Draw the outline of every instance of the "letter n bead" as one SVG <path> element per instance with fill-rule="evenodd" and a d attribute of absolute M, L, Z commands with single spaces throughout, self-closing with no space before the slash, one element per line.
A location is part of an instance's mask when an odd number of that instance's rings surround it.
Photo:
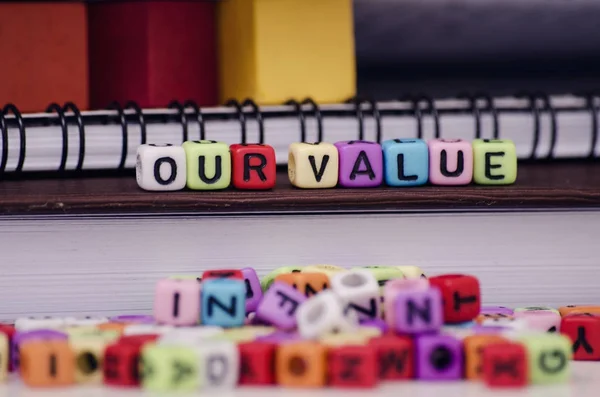
<path fill-rule="evenodd" d="M 187 169 L 186 168 L 186 157 L 184 149 L 180 146 L 176 146 L 169 144 L 145 144 L 138 147 L 136 158 L 136 178 L 138 186 L 143 189 L 149 191 L 175 191 L 184 189 L 186 184 Z"/>
<path fill-rule="evenodd" d="M 246 289 L 245 284 L 242 280 L 232 279 L 210 279 L 202 282 L 201 287 L 202 303 L 201 316 L 203 325 L 213 325 L 225 327 L 238 327 L 244 325 L 245 315 L 245 303 Z"/>
<path fill-rule="evenodd" d="M 429 179 L 432 184 L 437 185 L 466 185 L 471 182 L 473 175 L 473 150 L 470 142 L 458 139 L 454 140 L 435 139 L 428 142 L 430 167 L 429 165 Z"/>
<path fill-rule="evenodd" d="M 296 328 L 296 314 L 297 310 L 302 303 L 306 301 L 306 296 L 288 284 L 280 281 L 275 281 L 265 293 L 256 310 L 256 317 L 261 320 L 273 325 L 282 330 L 291 330 Z"/>
<path fill-rule="evenodd" d="M 187 188 L 194 190 L 219 190 L 227 188 L 230 184 L 231 180 L 231 157 L 227 143 L 205 140 L 199 141 L 190 141 L 184 142 L 182 146 L 185 150 L 187 169 Z"/>
<path fill-rule="evenodd" d="M 195 280 L 171 279 L 162 279 L 156 285 L 153 312 L 155 321 L 160 324 L 165 324 L 177 326 L 190 326 L 197 325 L 200 320 L 200 312 L 201 292 L 200 283 Z"/>
<path fill-rule="evenodd" d="M 483 379 L 488 386 L 495 387 L 522 387 L 526 385 L 528 381 L 528 367 L 526 351 L 525 347 L 521 344 L 510 342 L 493 343 L 484 348 L 482 356 Z"/>
<path fill-rule="evenodd" d="M 463 370 L 463 349 L 461 341 L 454 337 L 449 335 L 439 334 L 428 334 L 419 336 L 415 339 L 416 361 L 416 375 L 418 379 L 427 380 L 456 380 L 462 378 Z"/>
<path fill-rule="evenodd" d="M 333 145 L 329 143 L 319 142 L 321 143 L 292 143 L 289 148 L 288 161 L 288 176 L 292 185 L 299 188 L 317 189 L 318 188 L 331 188 L 336 187 L 338 180 L 338 175 L 339 157 L 337 148 Z"/>
<path fill-rule="evenodd" d="M 393 319 L 394 323 L 393 326 L 396 332 L 403 334 L 417 334 L 439 330 L 443 324 L 443 320 L 442 297 L 440 291 L 436 288 L 430 287 L 426 289 L 411 288 L 399 290 L 395 292 L 394 312 Z"/>
<path fill-rule="evenodd" d="M 600 360 L 600 319 L 597 315 L 576 313 L 567 315 L 561 319 L 560 332 L 570 338 L 572 345 L 573 356 L 574 360 Z"/>
<path fill-rule="evenodd" d="M 232 178 L 234 187 L 238 189 L 257 190 L 267 190 L 275 187 L 276 177 L 276 159 L 273 147 L 263 144 L 235 144 L 230 146 L 232 162 Z"/>
<path fill-rule="evenodd" d="M 448 274 L 428 278 L 429 282 L 432 287 L 439 288 L 441 292 L 444 304 L 444 323 L 459 323 L 474 320 L 480 312 L 481 305 L 479 281 L 476 277 L 468 275 L 454 274 Z"/>
<path fill-rule="evenodd" d="M 516 148 L 514 142 L 507 140 L 476 139 L 472 142 L 474 167 L 473 178 L 475 183 L 485 185 L 503 185 L 512 184 L 516 181 L 517 175 L 517 161 Z"/>
<path fill-rule="evenodd" d="M 343 141 L 341 142 L 336 142 L 335 145 L 339 153 L 339 185 L 343 187 L 376 187 L 381 185 L 383 180 L 383 161 L 382 146 L 375 142 L 363 141 Z"/>
<path fill-rule="evenodd" d="M 346 346 L 339 346 L 330 348 L 328 352 L 329 384 L 333 387 L 369 388 L 375 387 L 378 382 L 378 371 L 376 350 L 372 346 L 366 345 L 348 345 Z"/>
<path fill-rule="evenodd" d="M 392 186 L 417 186 L 426 184 L 429 178 L 429 151 L 426 141 L 419 139 L 393 139 L 382 142 L 382 146 L 384 159 L 385 179 L 387 185 Z"/>

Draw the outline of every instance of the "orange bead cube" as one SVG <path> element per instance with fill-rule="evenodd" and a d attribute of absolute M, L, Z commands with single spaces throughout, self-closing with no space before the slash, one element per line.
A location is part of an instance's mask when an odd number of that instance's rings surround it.
<path fill-rule="evenodd" d="M 570 314 L 579 314 L 586 313 L 600 315 L 600 306 L 588 305 L 567 305 L 569 306 L 560 307 L 559 310 L 560 315 L 563 317 Z"/>
<path fill-rule="evenodd" d="M 323 273 L 286 273 L 278 275 L 275 279 L 275 281 L 280 281 L 290 285 L 308 297 L 312 296 L 325 289 L 329 288 L 329 277 Z"/>
<path fill-rule="evenodd" d="M 483 363 L 482 361 L 484 348 L 491 343 L 496 343 L 505 341 L 505 338 L 498 335 L 491 335 L 480 334 L 476 335 L 471 335 L 466 337 L 463 342 L 465 351 L 465 378 L 471 380 L 481 379 L 483 372 Z"/>
<path fill-rule="evenodd" d="M 67 386 L 75 383 L 75 360 L 74 353 L 66 340 L 37 340 L 28 342 L 22 344 L 20 348 L 20 368 L 21 378 L 26 385 L 34 387 Z"/>
<path fill-rule="evenodd" d="M 286 387 L 320 388 L 326 386 L 327 370 L 327 352 L 325 347 L 315 342 L 300 342 L 296 343 L 286 343 L 282 344 L 277 348 L 276 355 L 276 380 L 279 385 Z"/>

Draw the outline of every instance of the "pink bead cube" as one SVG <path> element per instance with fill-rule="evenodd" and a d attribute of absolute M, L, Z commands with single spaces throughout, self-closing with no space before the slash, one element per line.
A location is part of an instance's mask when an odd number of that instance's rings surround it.
<path fill-rule="evenodd" d="M 163 279 L 156 284 L 153 314 L 156 322 L 160 324 L 165 324 L 177 326 L 190 326 L 198 324 L 200 320 L 201 304 L 201 287 L 199 282 L 195 280 L 183 279 Z"/>
<path fill-rule="evenodd" d="M 430 166 L 429 169 L 430 174 L 429 177 L 430 182 L 435 185 L 466 185 L 471 182 L 473 175 L 473 151 L 471 143 L 460 139 L 454 140 L 435 139 L 428 141 Z"/>
<path fill-rule="evenodd" d="M 540 311 L 518 311 L 513 314 L 516 319 L 521 319 L 525 321 L 528 329 L 545 332 L 560 332 L 561 317 L 560 314 L 554 311 L 546 310 L 542 310 Z"/>
<path fill-rule="evenodd" d="M 308 299 L 305 295 L 288 284 L 280 281 L 275 281 L 265 293 L 256 310 L 255 317 L 259 320 L 269 323 L 282 330 L 291 330 L 295 329 L 297 324 L 296 319 L 296 312 L 301 303 Z"/>
<path fill-rule="evenodd" d="M 443 315 L 442 298 L 439 289 L 431 287 L 427 289 L 408 289 L 398 291 L 395 298 L 394 311 L 394 320 L 393 329 L 400 334 L 407 334 L 412 335 L 437 331 L 443 326 Z"/>

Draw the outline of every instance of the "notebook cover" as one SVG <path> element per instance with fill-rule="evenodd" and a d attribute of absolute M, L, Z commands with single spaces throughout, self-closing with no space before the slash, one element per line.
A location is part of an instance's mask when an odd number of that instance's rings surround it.
<path fill-rule="evenodd" d="M 62 103 L 73 100 L 82 110 L 88 108 L 88 53 L 86 7 L 82 2 L 60 2 L 50 3 L 18 2 L 0 2 L 0 77 L 0 103 L 15 103 L 22 112 L 35 112 L 44 111 L 51 102 Z"/>
<path fill-rule="evenodd" d="M 284 171 L 279 173 L 276 188 L 271 191 L 243 191 L 231 189 L 211 192 L 187 191 L 159 193 L 143 191 L 138 188 L 134 176 L 76 178 L 72 179 L 6 180 L 0 182 L 0 214 L 79 214 L 164 213 L 183 212 L 207 214 L 245 213 L 316 212 L 358 211 L 362 212 L 458 210 L 553 209 L 600 208 L 600 164 L 589 162 L 552 162 L 520 165 L 517 182 L 513 185 L 501 187 L 490 187 L 473 185 L 457 187 L 429 186 L 413 188 L 398 188 L 384 187 L 369 189 L 344 189 L 304 190 L 292 188 Z"/>
<path fill-rule="evenodd" d="M 217 76 L 215 1 L 106 1 L 89 3 L 90 45 L 91 103 L 94 108 L 104 108 L 114 100 L 123 103 L 133 99 L 142 107 L 163 107 L 173 100 L 194 100 L 201 106 L 213 106 L 217 104 Z"/>

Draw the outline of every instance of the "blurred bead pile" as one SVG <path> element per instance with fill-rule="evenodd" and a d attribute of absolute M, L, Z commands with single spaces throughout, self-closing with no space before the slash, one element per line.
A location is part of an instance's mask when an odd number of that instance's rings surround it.
<path fill-rule="evenodd" d="M 174 276 L 157 281 L 152 315 L 125 315 L 107 318 L 19 318 L 12 324 L 0 324 L 0 377 L 5 380 L 8 372 L 15 372 L 27 386 L 44 387 L 99 383 L 114 387 L 138 387 L 153 391 L 189 391 L 250 385 L 315 388 L 372 388 L 384 381 L 480 380 L 491 387 L 521 387 L 532 384 L 565 382 L 570 378 L 570 360 L 600 360 L 600 306 L 531 307 L 515 308 L 481 306 L 482 295 L 478 278 L 464 274 L 446 274 L 428 277 L 416 266 L 371 266 L 349 269 L 331 265 L 315 265 L 303 267 L 288 266 L 277 269 L 260 279 L 254 268 L 211 270 L 197 276 Z"/>

